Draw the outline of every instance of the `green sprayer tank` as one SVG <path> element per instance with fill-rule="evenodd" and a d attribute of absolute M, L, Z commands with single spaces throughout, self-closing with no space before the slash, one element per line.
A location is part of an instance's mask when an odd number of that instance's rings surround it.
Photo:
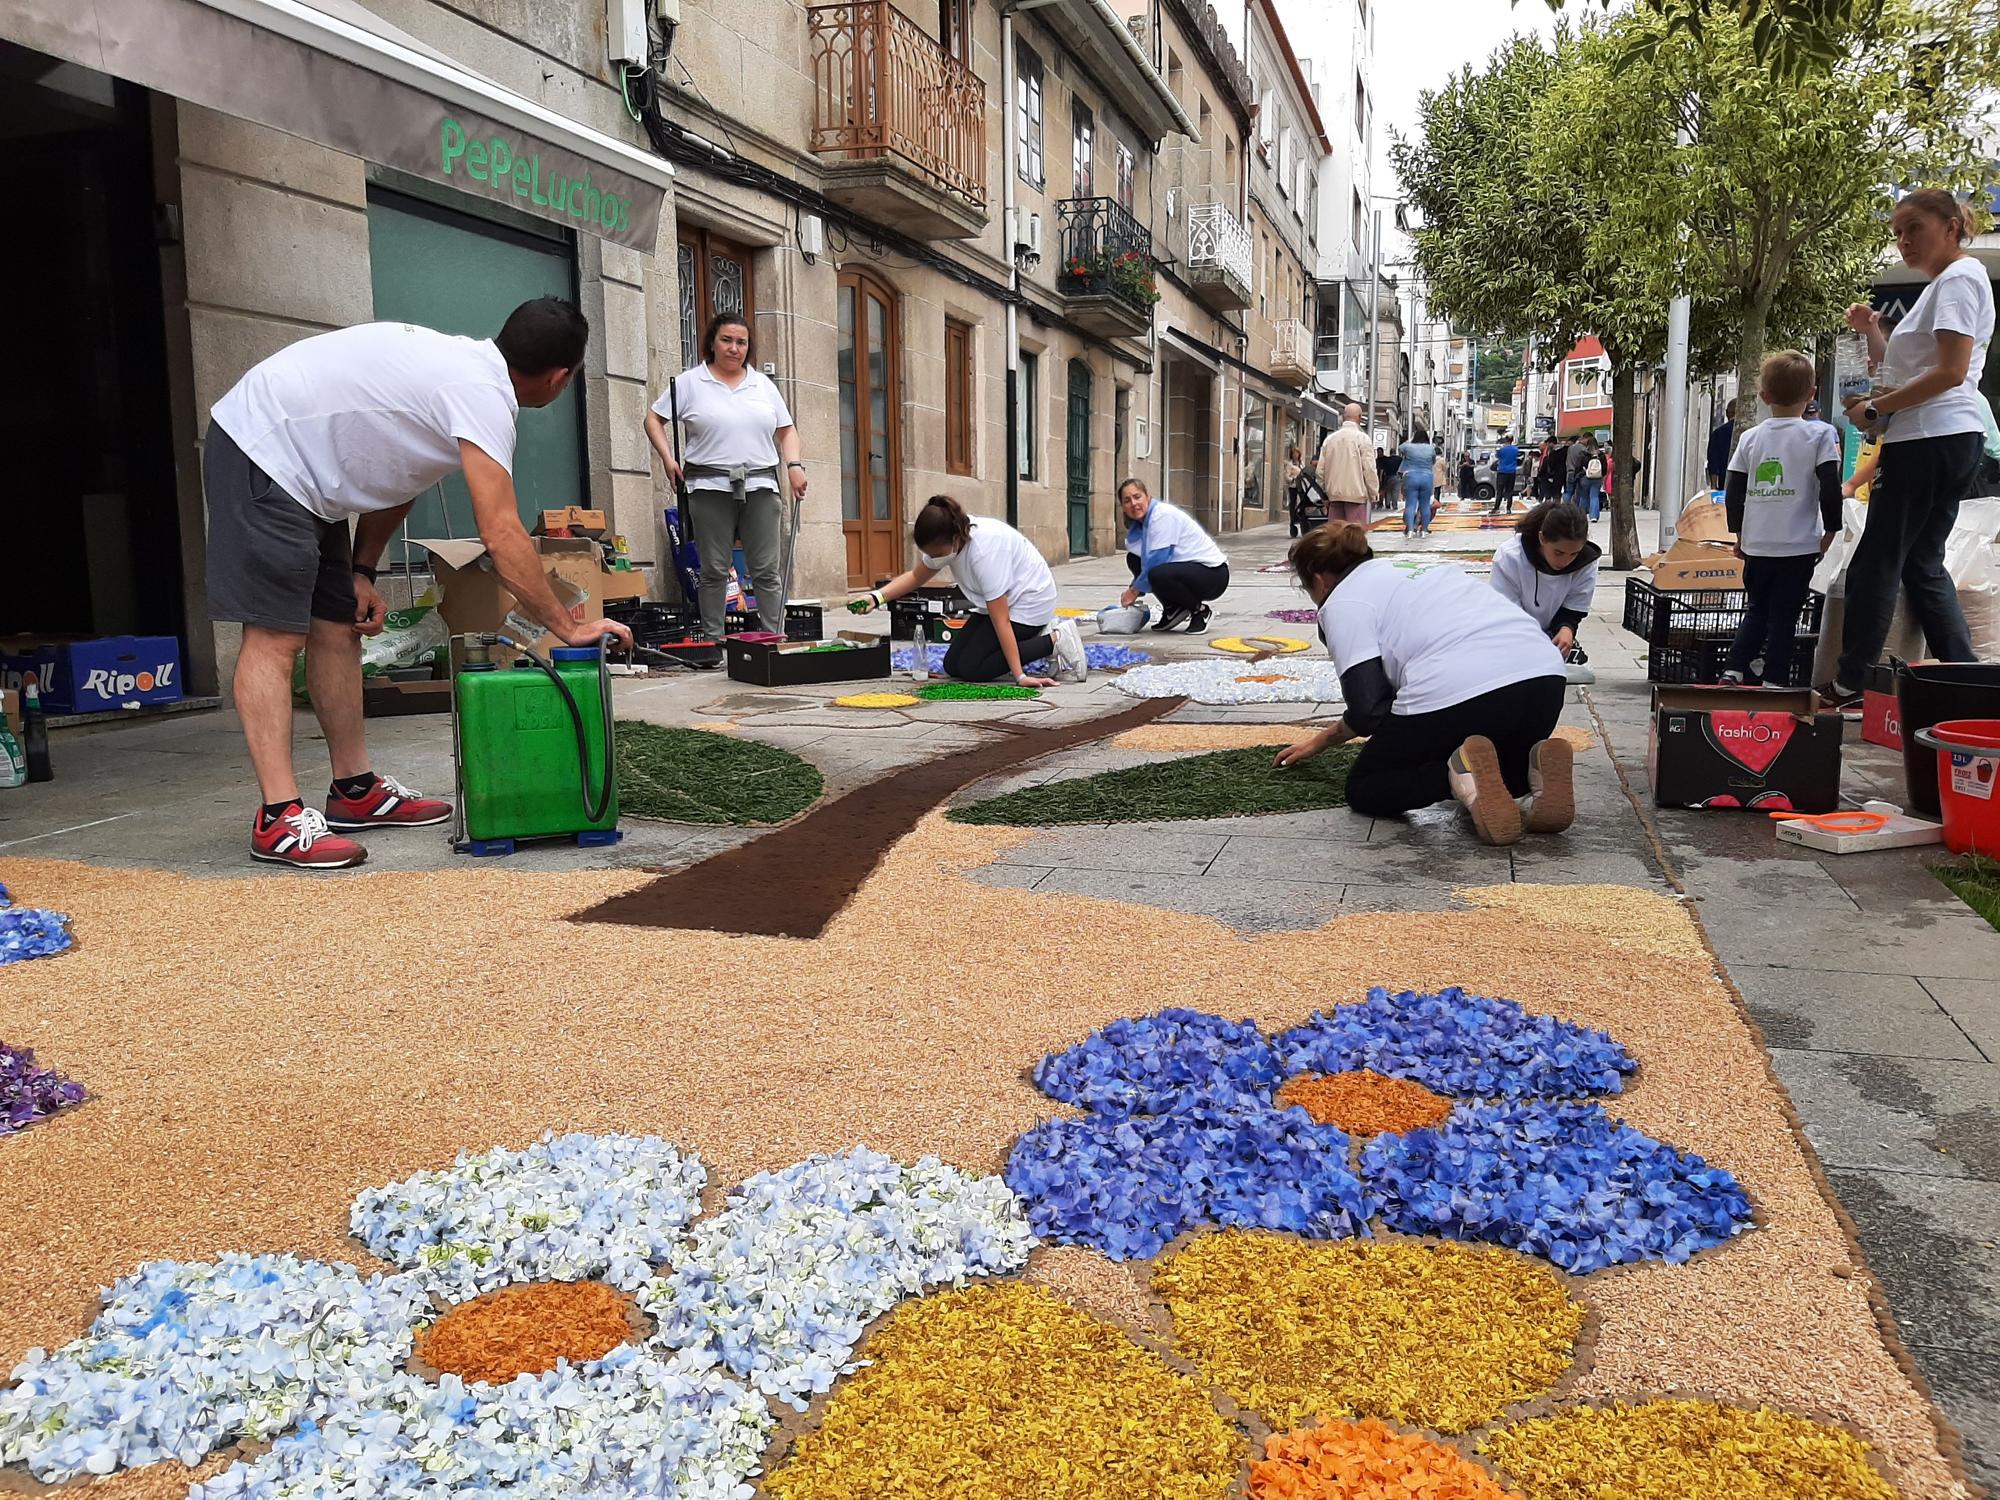
<path fill-rule="evenodd" d="M 551 653 L 551 668 L 569 689 L 568 699 L 540 666 L 504 667 L 470 662 L 454 681 L 465 851 L 477 855 L 509 854 L 519 839 L 572 838 L 580 845 L 604 845 L 619 841 L 616 788 L 606 784 L 609 737 L 601 656 L 598 648 L 558 648 Z M 586 801 L 602 805 L 601 815 L 591 819 Z"/>

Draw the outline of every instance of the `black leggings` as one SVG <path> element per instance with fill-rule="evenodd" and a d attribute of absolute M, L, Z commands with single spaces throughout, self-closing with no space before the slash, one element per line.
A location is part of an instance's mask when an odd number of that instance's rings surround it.
<path fill-rule="evenodd" d="M 1812 576 L 1820 559 L 1818 553 L 1791 556 L 1749 556 L 1745 561 L 1746 608 L 1729 653 L 1728 668 L 1768 685 L 1789 686 L 1795 644 Z"/>
<path fill-rule="evenodd" d="M 968 682 L 992 682 L 1012 677 L 993 620 L 985 612 L 974 612 L 947 649 L 942 670 L 947 677 Z M 1048 624 L 1029 626 L 1010 621 L 1010 627 L 1017 642 L 1023 666 L 1048 656 L 1052 650 Z"/>
<path fill-rule="evenodd" d="M 1170 562 L 1153 567 L 1149 575 L 1151 590 L 1168 609 L 1188 609 L 1218 599 L 1227 589 L 1230 575 L 1227 562 L 1210 565 Z M 1129 572 L 1136 579 L 1140 571 L 1140 559 L 1129 551 L 1125 554 Z"/>
<path fill-rule="evenodd" d="M 1494 742 L 1509 791 L 1518 797 L 1527 794 L 1529 751 L 1554 731 L 1565 698 L 1566 680 L 1561 676 L 1544 676 L 1509 684 L 1455 705 L 1423 714 L 1390 716 L 1366 742 L 1349 773 L 1346 790 L 1349 808 L 1363 816 L 1390 817 L 1447 800 L 1451 795 L 1447 772 L 1448 759 L 1469 736 L 1482 735 Z"/>

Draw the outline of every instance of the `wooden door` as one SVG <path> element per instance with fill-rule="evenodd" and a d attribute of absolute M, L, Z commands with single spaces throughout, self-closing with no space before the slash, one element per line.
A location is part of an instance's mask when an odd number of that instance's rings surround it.
<path fill-rule="evenodd" d="M 908 549 L 904 537 L 900 427 L 900 352 L 895 295 L 889 287 L 863 271 L 842 272 L 838 292 L 838 375 L 840 408 L 842 512 L 850 587 L 872 587 L 901 571 Z"/>
<path fill-rule="evenodd" d="M 1089 526 L 1092 470 L 1091 425 L 1092 375 L 1087 363 L 1073 359 L 1068 366 L 1067 435 L 1067 507 L 1069 546 L 1072 557 L 1089 554 Z"/>
<path fill-rule="evenodd" d="M 701 359 L 700 339 L 711 317 L 726 311 L 744 317 L 754 332 L 755 302 L 751 250 L 698 227 L 684 227 L 679 234 L 677 250 L 683 368 L 690 367 Z"/>

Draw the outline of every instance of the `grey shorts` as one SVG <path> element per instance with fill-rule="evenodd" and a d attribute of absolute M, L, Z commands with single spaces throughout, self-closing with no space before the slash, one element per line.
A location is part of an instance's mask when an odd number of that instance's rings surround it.
<path fill-rule="evenodd" d="M 306 634 L 313 618 L 351 625 L 357 614 L 348 523 L 323 521 L 271 480 L 217 423 L 209 423 L 203 451 L 203 485 L 208 517 L 207 584 L 210 617 L 296 634 Z"/>

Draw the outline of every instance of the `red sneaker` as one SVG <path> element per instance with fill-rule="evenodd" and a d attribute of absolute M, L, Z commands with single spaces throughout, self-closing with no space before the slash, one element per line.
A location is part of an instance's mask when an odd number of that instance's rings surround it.
<path fill-rule="evenodd" d="M 388 776 L 378 776 L 370 790 L 355 800 L 330 791 L 326 807 L 326 822 L 330 828 L 338 830 L 358 830 L 381 826 L 430 826 L 446 822 L 452 815 L 451 805 L 444 800 L 425 797 Z"/>
<path fill-rule="evenodd" d="M 251 851 L 254 859 L 310 870 L 335 870 L 356 867 L 366 860 L 367 850 L 357 842 L 332 833 L 320 812 L 302 805 L 275 819 L 267 820 L 261 808 L 253 817 Z"/>

